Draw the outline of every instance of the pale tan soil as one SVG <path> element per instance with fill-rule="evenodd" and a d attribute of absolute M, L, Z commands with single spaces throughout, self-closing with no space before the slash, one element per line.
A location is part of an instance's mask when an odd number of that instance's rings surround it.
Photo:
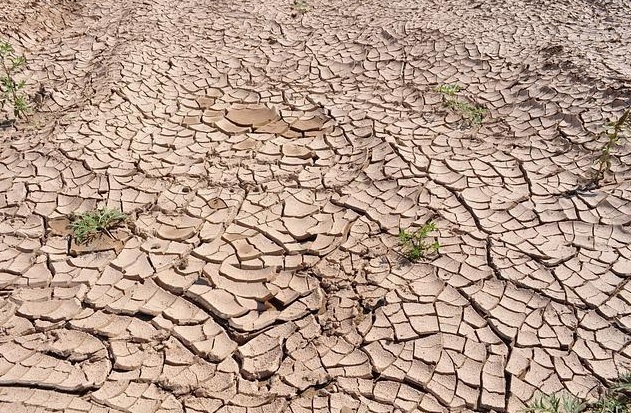
<path fill-rule="evenodd" d="M 3 0 L 0 35 L 27 56 L 28 91 L 39 103 L 30 118 L 0 133 L 0 412 L 387 412 L 517 411 L 539 391 L 594 395 L 598 385 L 629 369 L 631 316 L 631 143 L 617 147 L 613 171 L 601 188 L 575 192 L 589 179 L 602 140 L 595 140 L 607 119 L 619 116 L 631 87 L 631 7 L 623 1 L 308 1 L 304 15 L 285 0 L 129 0 L 39 1 Z M 92 247 L 72 243 L 62 218 L 106 205 L 130 214 L 129 228 L 114 232 L 117 241 L 100 237 Z M 398 255 L 397 231 L 422 224 L 431 218 L 437 222 L 441 253 L 414 265 Z M 458 114 L 445 110 L 435 87 L 448 82 L 464 85 L 461 97 L 491 110 L 480 127 L 468 127 Z"/>

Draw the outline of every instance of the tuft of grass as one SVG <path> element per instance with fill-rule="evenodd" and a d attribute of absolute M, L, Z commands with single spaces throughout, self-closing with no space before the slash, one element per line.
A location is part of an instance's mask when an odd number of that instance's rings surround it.
<path fill-rule="evenodd" d="M 97 210 L 87 212 L 74 216 L 71 223 L 71 227 L 76 243 L 79 244 L 88 240 L 101 232 L 105 233 L 113 238 L 110 230 L 123 223 L 128 217 L 121 212 L 114 209 L 102 208 Z"/>
<path fill-rule="evenodd" d="M 620 144 L 620 140 L 623 136 L 625 131 L 631 131 L 631 108 L 627 108 L 617 121 L 609 123 L 603 133 L 607 138 L 607 140 L 601 149 L 599 158 L 596 162 L 597 168 L 592 181 L 597 187 L 604 178 L 606 174 L 611 172 L 611 165 L 612 153 L 615 147 Z"/>
<path fill-rule="evenodd" d="M 565 394 L 560 396 L 554 395 L 543 395 L 533 400 L 524 411 L 526 413 L 579 413 L 584 411 L 586 404 L 574 396 L 573 395 Z"/>
<path fill-rule="evenodd" d="M 465 101 L 459 100 L 457 97 L 457 93 L 461 91 L 462 87 L 456 84 L 444 84 L 436 88 L 436 91 L 443 95 L 443 102 L 444 106 L 454 111 L 459 113 L 467 120 L 470 125 L 479 125 L 488 111 L 487 109 L 481 106 L 471 104 Z"/>
<path fill-rule="evenodd" d="M 299 12 L 303 14 L 309 11 L 309 6 L 306 0 L 294 0 L 293 5 L 294 9 Z"/>
<path fill-rule="evenodd" d="M 613 382 L 609 389 L 609 390 L 619 392 L 627 393 L 631 394 L 631 373 L 626 372 L 619 375 L 617 380 Z"/>
<path fill-rule="evenodd" d="M 602 391 L 597 400 L 590 402 L 585 401 L 568 394 L 556 395 L 543 395 L 531 401 L 523 411 L 525 413 L 631 413 L 631 374 L 625 373 L 619 376 L 617 380 L 613 381 L 607 388 Z"/>
<path fill-rule="evenodd" d="M 631 413 L 631 374 L 627 373 L 619 375 L 618 379 L 612 382 L 610 386 L 600 395 L 599 399 L 591 404 L 588 412 L 599 413 Z"/>
<path fill-rule="evenodd" d="M 440 248 L 440 244 L 436 239 L 430 240 L 430 234 L 437 229 L 434 222 L 430 220 L 414 232 L 400 229 L 399 236 L 399 242 L 402 248 L 402 252 L 410 261 L 415 262 L 426 256 L 431 252 L 438 252 Z"/>
<path fill-rule="evenodd" d="M 23 68 L 26 63 L 25 58 L 16 54 L 11 44 L 0 40 L 0 72 L 0 104 L 7 102 L 12 106 L 14 118 L 25 118 L 29 110 L 26 94 L 23 91 L 25 84 L 25 80 L 17 81 L 15 77 Z"/>

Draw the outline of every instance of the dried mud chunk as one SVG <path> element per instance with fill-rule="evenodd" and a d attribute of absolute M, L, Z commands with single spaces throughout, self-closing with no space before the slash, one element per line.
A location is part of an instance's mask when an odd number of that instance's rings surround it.
<path fill-rule="evenodd" d="M 53 299 L 43 302 L 24 302 L 17 311 L 18 314 L 31 319 L 40 319 L 53 322 L 71 319 L 81 311 L 81 302 L 74 298 L 67 300 L 59 300 Z"/>
<path fill-rule="evenodd" d="M 0 383 L 16 385 L 36 386 L 67 391 L 79 391 L 86 390 L 103 383 L 111 367 L 104 348 L 89 346 L 81 349 L 82 345 L 86 338 L 85 334 L 77 332 L 58 336 L 58 342 L 50 345 L 47 338 L 40 334 L 25 336 L 19 340 L 0 344 Z M 74 341 L 80 350 L 72 352 L 63 348 L 72 343 L 60 344 L 64 340 Z M 60 357 L 54 357 L 45 353 L 49 351 Z M 80 351 L 88 351 L 87 354 Z"/>
<path fill-rule="evenodd" d="M 236 135 L 251 131 L 249 127 L 242 127 L 235 124 L 224 118 L 218 120 L 214 125 L 222 132 L 228 135 Z"/>
<path fill-rule="evenodd" d="M 159 410 L 176 413 L 183 413 L 183 409 L 180 403 L 171 395 L 160 389 L 155 384 L 133 382 L 126 380 L 116 381 L 108 380 L 100 389 L 90 394 L 90 398 L 99 403 L 117 409 L 132 413 L 141 413 Z"/>
<path fill-rule="evenodd" d="M 267 134 L 274 134 L 279 135 L 283 134 L 288 131 L 289 125 L 285 121 L 281 120 L 274 120 L 264 125 L 255 129 L 256 133 Z"/>
<path fill-rule="evenodd" d="M 85 242 L 77 244 L 75 237 L 71 238 L 70 251 L 70 255 L 74 256 L 82 254 L 100 252 L 109 250 L 113 250 L 117 253 L 121 252 L 124 246 L 124 243 L 131 237 L 130 233 L 126 231 L 117 229 L 117 230 L 110 231 L 111 236 L 104 233 L 97 233 L 96 235 Z"/>
<path fill-rule="evenodd" d="M 221 362 L 232 354 L 237 349 L 237 344 L 230 339 L 222 327 L 210 320 L 201 325 L 181 326 L 175 326 L 173 329 L 174 336 L 180 339 L 198 354 L 213 362 Z"/>
<path fill-rule="evenodd" d="M 297 120 L 290 125 L 291 129 L 302 132 L 316 131 L 321 129 L 325 123 L 325 119 L 318 117 L 311 117 L 313 118 Z"/>
<path fill-rule="evenodd" d="M 280 366 L 283 355 L 283 350 L 281 346 L 281 339 L 274 337 L 270 337 L 264 334 L 262 334 L 249 341 L 248 343 L 238 348 L 237 355 L 242 361 L 241 373 L 249 380 L 263 380 L 268 378 L 274 374 Z"/>
<path fill-rule="evenodd" d="M 248 309 L 240 305 L 235 298 L 235 296 L 224 290 L 220 289 L 213 289 L 207 286 L 193 284 L 185 293 L 185 295 L 195 301 L 209 311 L 214 314 L 224 319 L 229 319 L 241 316 L 247 313 Z"/>
<path fill-rule="evenodd" d="M 257 128 L 262 126 L 277 118 L 276 112 L 272 109 L 265 106 L 253 106 L 249 107 L 238 107 L 229 109 L 226 115 L 226 118 L 235 124 L 243 127 L 250 126 Z"/>

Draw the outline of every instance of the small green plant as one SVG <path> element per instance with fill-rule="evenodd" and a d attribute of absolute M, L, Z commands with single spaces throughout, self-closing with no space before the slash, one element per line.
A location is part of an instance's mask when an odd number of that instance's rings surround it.
<path fill-rule="evenodd" d="M 620 144 L 620 140 L 624 135 L 624 131 L 631 131 L 631 108 L 627 108 L 618 120 L 608 124 L 604 134 L 607 138 L 607 140 L 603 146 L 599 157 L 597 161 L 597 169 L 592 182 L 597 186 L 599 185 L 601 180 L 604 179 L 605 175 L 611 171 L 611 164 L 612 152 L 616 146 Z"/>
<path fill-rule="evenodd" d="M 440 245 L 438 241 L 434 239 L 433 242 L 429 239 L 430 233 L 436 230 L 436 226 L 434 222 L 430 220 L 414 232 L 401 229 L 399 233 L 399 242 L 402 248 L 402 252 L 409 260 L 414 262 L 426 256 L 430 252 L 438 252 L 440 248 Z"/>
<path fill-rule="evenodd" d="M 87 212 L 74 216 L 72 220 L 71 227 L 76 243 L 79 244 L 87 240 L 101 232 L 105 233 L 112 238 L 114 238 L 110 232 L 110 230 L 123 223 L 128 217 L 121 212 L 113 209 L 102 208 L 97 210 Z"/>
<path fill-rule="evenodd" d="M 618 379 L 612 382 L 605 390 L 601 392 L 597 400 L 590 402 L 579 399 L 571 395 L 544 395 L 534 399 L 523 411 L 525 413 L 631 413 L 631 374 L 626 373 L 620 375 Z"/>
<path fill-rule="evenodd" d="M 307 12 L 309 10 L 309 6 L 306 0 L 294 0 L 293 5 L 294 9 L 299 12 L 303 14 Z"/>
<path fill-rule="evenodd" d="M 488 113 L 487 109 L 478 105 L 473 105 L 465 101 L 462 101 L 457 98 L 457 93 L 462 90 L 461 86 L 454 84 L 444 84 L 436 88 L 436 90 L 443 95 L 443 102 L 444 106 L 454 111 L 458 112 L 468 121 L 470 125 L 477 125 L 481 123 L 484 117 Z"/>
<path fill-rule="evenodd" d="M 631 413 L 631 374 L 627 373 L 623 373 L 600 395 L 599 399 L 591 404 L 589 412 L 598 413 Z"/>
<path fill-rule="evenodd" d="M 613 382 L 609 389 L 609 390 L 618 392 L 631 393 L 631 373 L 626 372 L 619 375 L 617 380 Z"/>
<path fill-rule="evenodd" d="M 0 104 L 7 102 L 12 106 L 14 117 L 19 118 L 25 117 L 29 110 L 26 96 L 23 92 L 25 85 L 24 80 L 18 82 L 14 76 L 21 71 L 26 63 L 25 58 L 16 54 L 10 43 L 0 41 L 0 69 L 2 69 L 2 73 L 0 73 Z"/>
<path fill-rule="evenodd" d="M 449 108 L 459 113 L 473 125 L 479 125 L 482 121 L 486 113 L 488 113 L 488 110 L 482 107 L 469 104 L 468 102 L 464 102 L 453 99 L 454 100 L 447 100 L 445 104 Z"/>
<path fill-rule="evenodd" d="M 586 404 L 571 394 L 558 396 L 553 394 L 554 395 L 544 395 L 533 400 L 524 411 L 526 413 L 579 413 L 584 411 Z"/>
<path fill-rule="evenodd" d="M 444 95 L 453 97 L 454 96 L 463 89 L 460 86 L 456 84 L 444 84 L 439 86 L 436 90 Z"/>

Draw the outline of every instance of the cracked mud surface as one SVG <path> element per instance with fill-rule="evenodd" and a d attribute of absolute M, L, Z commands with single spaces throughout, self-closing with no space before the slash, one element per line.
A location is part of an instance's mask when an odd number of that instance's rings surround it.
<path fill-rule="evenodd" d="M 603 140 L 596 139 L 606 120 L 620 115 L 631 85 L 629 5 L 621 1 L 524 1 L 495 5 L 465 1 L 308 1 L 306 13 L 286 1 L 136 0 L 33 1 L 9 0 L 0 19 L 0 34 L 27 56 L 26 85 L 38 104 L 28 121 L 0 131 L 0 412 L 384 412 L 517 411 L 539 391 L 594 396 L 598 385 L 630 369 L 631 293 L 631 143 L 621 142 L 611 173 L 601 188 L 582 191 Z M 75 245 L 65 227 L 69 215 L 106 206 L 129 214 L 129 226 L 93 244 Z M 441 253 L 413 265 L 400 257 L 396 234 L 431 219 L 437 222 Z M 435 87 L 451 82 L 465 86 L 460 98 L 490 109 L 481 126 L 469 127 L 459 114 L 444 109 Z"/>

